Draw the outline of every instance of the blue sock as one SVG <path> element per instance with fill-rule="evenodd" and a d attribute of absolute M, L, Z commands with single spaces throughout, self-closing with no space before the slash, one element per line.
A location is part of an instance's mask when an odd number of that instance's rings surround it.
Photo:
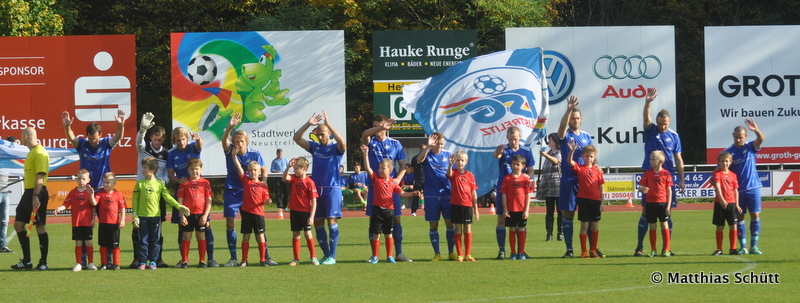
<path fill-rule="evenodd" d="M 439 237 L 439 235 L 438 230 L 430 230 L 429 232 L 429 236 L 431 244 L 435 254 L 440 254 Z"/>
<path fill-rule="evenodd" d="M 566 249 L 569 250 L 573 250 L 573 232 L 574 234 L 573 225 L 573 220 L 569 220 L 565 218 L 562 221 L 562 227 L 564 235 L 564 241 L 566 245 Z"/>
<path fill-rule="evenodd" d="M 237 239 L 236 231 L 237 230 L 234 229 L 230 230 L 226 230 L 227 241 L 229 250 L 231 255 L 231 259 L 236 260 L 237 260 L 237 247 L 236 249 Z"/>
<path fill-rule="evenodd" d="M 448 246 L 448 254 L 449 254 L 453 253 L 455 244 L 455 227 L 451 227 L 446 229 L 446 238 Z"/>
<path fill-rule="evenodd" d="M 506 231 L 506 227 L 496 227 L 496 234 L 497 242 L 499 249 L 500 252 L 505 252 Z"/>
<path fill-rule="evenodd" d="M 316 235 L 319 247 L 320 247 L 323 253 L 323 256 L 329 256 L 330 252 L 328 242 L 328 237 L 327 232 L 325 228 L 325 224 L 318 226 L 315 227 L 316 231 Z"/>
<path fill-rule="evenodd" d="M 212 230 L 210 226 L 206 229 L 205 235 L 206 237 L 206 242 L 207 260 L 215 260 L 214 257 L 214 235 Z"/>
<path fill-rule="evenodd" d="M 672 217 L 671 215 L 668 219 L 668 225 L 670 236 L 670 238 L 672 238 L 673 232 L 673 222 Z"/>
<path fill-rule="evenodd" d="M 329 256 L 334 259 L 336 258 L 336 254 L 338 245 L 339 234 L 338 223 L 335 223 L 329 226 L 330 230 L 330 254 Z"/>
<path fill-rule="evenodd" d="M 402 254 L 402 248 L 403 232 L 402 225 L 399 223 L 395 223 L 393 227 L 393 234 L 395 249 L 395 254 L 397 255 Z"/>
<path fill-rule="evenodd" d="M 268 240 L 265 232 L 264 234 L 265 252 L 265 258 L 267 259 L 271 259 L 271 257 L 269 253 L 269 249 Z"/>
<path fill-rule="evenodd" d="M 746 226 L 744 221 L 746 220 L 742 219 L 737 222 L 738 235 L 737 236 L 739 241 L 742 248 L 746 248 L 747 246 L 746 233 Z"/>
<path fill-rule="evenodd" d="M 636 250 L 643 250 L 643 241 L 647 233 L 649 226 L 647 222 L 645 215 L 641 215 L 638 224 L 638 234 Z"/>
<path fill-rule="evenodd" d="M 760 232 L 760 218 L 751 219 L 750 224 L 751 244 L 751 247 L 756 247 L 757 245 L 758 240 Z"/>

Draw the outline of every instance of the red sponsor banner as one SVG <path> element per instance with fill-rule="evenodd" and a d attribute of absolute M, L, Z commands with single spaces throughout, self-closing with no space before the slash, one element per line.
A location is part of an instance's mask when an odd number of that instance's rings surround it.
<path fill-rule="evenodd" d="M 19 138 L 22 128 L 36 127 L 41 144 L 47 147 L 62 148 L 74 148 L 66 139 L 60 113 L 67 111 L 75 119 L 72 128 L 76 136 L 84 136 L 86 127 L 90 122 L 98 122 L 102 127 L 104 136 L 113 136 L 117 129 L 114 117 L 118 109 L 126 110 L 126 133 L 112 153 L 111 162 L 112 170 L 118 174 L 136 174 L 136 151 L 133 139 L 137 130 L 135 117 L 136 101 L 135 37 L 131 35 L 113 36 L 0 37 L 0 95 L 3 99 L 0 105 L 0 137 L 14 136 Z M 50 175 L 72 175 L 78 171 L 77 162 L 53 171 Z"/>
<path fill-rule="evenodd" d="M 756 155 L 758 164 L 775 163 L 800 163 L 800 147 L 762 147 Z M 707 148 L 707 163 L 712 164 L 717 164 L 717 157 L 725 148 Z"/>

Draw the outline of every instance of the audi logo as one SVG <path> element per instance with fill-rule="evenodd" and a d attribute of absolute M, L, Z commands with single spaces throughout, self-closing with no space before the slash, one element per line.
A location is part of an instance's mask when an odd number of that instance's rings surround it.
<path fill-rule="evenodd" d="M 648 79 L 652 79 L 658 76 L 662 70 L 662 65 L 660 59 L 654 55 L 647 55 L 643 57 L 639 55 L 630 55 L 632 56 L 618 55 L 613 57 L 609 55 L 603 55 L 596 59 L 593 68 L 594 74 L 599 78 L 604 80 L 612 78 L 617 79 L 622 79 L 626 78 L 633 79 L 637 79 L 641 78 Z"/>

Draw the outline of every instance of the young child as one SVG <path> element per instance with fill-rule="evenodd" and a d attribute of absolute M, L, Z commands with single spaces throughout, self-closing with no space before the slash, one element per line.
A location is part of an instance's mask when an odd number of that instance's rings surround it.
<path fill-rule="evenodd" d="M 188 256 L 192 235 L 192 231 L 196 231 L 199 257 L 198 268 L 206 268 L 205 258 L 207 249 L 206 240 L 206 231 L 210 224 L 207 219 L 210 213 L 212 198 L 212 192 L 210 182 L 201 176 L 203 162 L 197 158 L 192 158 L 187 161 L 188 180 L 180 185 L 176 195 L 180 204 L 188 207 L 190 211 L 190 215 L 186 217 L 181 216 L 181 224 L 183 232 L 182 236 L 182 240 L 180 248 L 182 259 L 176 267 L 181 268 L 189 268 Z"/>
<path fill-rule="evenodd" d="M 156 179 L 155 174 L 158 168 L 158 159 L 151 157 L 147 157 L 141 161 L 143 179 L 137 181 L 134 187 L 133 194 L 133 227 L 139 229 L 139 246 L 137 250 L 138 257 L 137 258 L 140 262 L 138 269 L 143 270 L 147 268 L 153 270 L 157 269 L 157 260 L 161 250 L 161 244 L 159 243 L 161 224 L 161 214 L 159 206 L 159 201 L 163 198 L 167 204 L 179 209 L 183 215 L 189 215 L 189 209 L 184 206 L 179 204 L 170 194 L 165 185 L 161 180 Z"/>
<path fill-rule="evenodd" d="M 61 206 L 57 207 L 54 211 L 54 216 L 72 205 L 72 210 L 71 214 L 72 220 L 72 239 L 75 240 L 75 250 L 76 264 L 71 271 L 77 272 L 82 270 L 82 247 L 85 242 L 89 265 L 88 270 L 97 270 L 96 266 L 93 262 L 93 248 L 92 239 L 93 233 L 92 229 L 93 223 L 93 210 L 97 203 L 94 196 L 94 190 L 90 184 L 90 175 L 89 171 L 85 169 L 81 169 L 77 174 L 76 180 L 78 185 L 75 189 L 71 190 Z"/>
<path fill-rule="evenodd" d="M 163 144 L 167 138 L 166 131 L 163 127 L 155 125 L 154 116 L 151 112 L 146 112 L 142 117 L 136 139 L 136 144 L 138 155 L 137 163 L 141 163 L 142 160 L 147 157 L 153 157 L 157 159 L 159 163 L 159 167 L 155 174 L 156 179 L 162 180 L 166 184 L 170 183 L 167 171 L 168 150 Z M 132 228 L 131 236 L 133 247 L 138 247 L 139 238 L 138 237 L 138 228 Z M 161 221 L 166 222 L 166 205 L 165 201 L 161 200 L 159 205 L 161 213 Z M 134 258 L 129 266 L 130 269 L 135 269 L 140 265 L 140 261 Z M 161 267 L 167 267 L 167 265 L 162 259 L 160 255 L 157 264 Z M 143 179 L 144 177 L 141 171 L 141 166 L 137 171 L 137 179 Z M 145 136 L 149 130 L 150 145 L 145 142 Z M 163 245 L 163 234 L 158 241 Z"/>
<path fill-rule="evenodd" d="M 241 216 L 242 218 L 240 228 L 243 235 L 242 240 L 242 261 L 238 267 L 244 267 L 248 266 L 248 258 L 250 234 L 255 232 L 258 246 L 260 261 L 260 266 L 269 266 L 267 259 L 267 245 L 265 233 L 264 205 L 272 203 L 267 185 L 259 179 L 263 167 L 256 161 L 249 162 L 246 175 L 239 160 L 233 161 L 236 168 L 242 185 L 243 193 L 241 209 Z"/>
<path fill-rule="evenodd" d="M 292 244 L 294 260 L 288 265 L 293 266 L 299 265 L 300 245 L 300 231 L 302 230 L 304 234 L 313 265 L 319 265 L 314 246 L 314 239 L 311 232 L 317 207 L 317 203 L 318 193 L 314 182 L 306 173 L 309 166 L 308 160 L 303 157 L 290 160 L 289 164 L 283 174 L 284 180 L 291 185 L 291 190 L 289 203 L 290 213 L 290 225 L 293 236 Z M 290 168 L 294 169 L 294 175 L 289 175 Z"/>
<path fill-rule="evenodd" d="M 451 221 L 455 226 L 455 243 L 458 262 L 467 261 L 476 261 L 471 255 L 472 241 L 471 224 L 473 220 L 479 221 L 479 214 L 477 210 L 477 186 L 474 175 L 464 167 L 468 164 L 468 154 L 462 150 L 455 152 L 454 156 L 450 158 L 447 168 L 447 176 L 450 181 L 452 190 L 451 195 Z M 464 251 L 462 251 L 462 234 L 464 234 Z M 456 171 L 452 169 L 454 163 L 456 167 Z"/>
<path fill-rule="evenodd" d="M 578 144 L 572 140 L 568 144 L 570 149 L 570 153 L 567 159 L 570 159 L 570 165 L 578 178 L 578 193 L 576 196 L 576 200 L 578 208 L 578 218 L 581 222 L 580 237 L 582 251 L 581 258 L 601 258 L 597 251 L 598 232 L 598 222 L 601 218 L 601 214 L 604 208 L 603 205 L 604 179 L 602 171 L 595 163 L 597 150 L 593 145 L 589 145 L 583 148 L 581 157 L 584 162 L 583 166 L 573 160 L 573 155 Z M 591 253 L 587 252 L 586 247 L 587 233 L 591 229 Z"/>
<path fill-rule="evenodd" d="M 522 173 L 526 166 L 526 158 L 522 155 L 514 155 L 511 162 L 512 173 L 505 176 L 500 191 L 502 195 L 503 215 L 505 218 L 505 227 L 509 227 L 509 243 L 511 251 L 510 260 L 524 260 L 528 257 L 525 251 L 525 247 L 527 235 L 526 228 L 530 203 L 529 196 L 533 191 L 530 178 L 527 174 Z M 517 251 L 517 241 L 520 248 Z"/>
<path fill-rule="evenodd" d="M 647 203 L 645 206 L 646 219 L 649 224 L 651 252 L 648 256 L 653 258 L 656 254 L 656 222 L 661 221 L 661 230 L 663 242 L 662 256 L 668 257 L 671 256 L 670 247 L 670 236 L 668 222 L 671 210 L 672 192 L 671 187 L 674 186 L 671 173 L 662 167 L 665 162 L 665 155 L 661 150 L 656 150 L 650 153 L 649 160 L 651 168 L 644 172 L 639 184 L 638 190 L 645 194 Z"/>
<path fill-rule="evenodd" d="M 394 169 L 394 162 L 390 159 L 384 159 L 379 162 L 377 174 L 372 169 L 369 161 L 369 147 L 362 144 L 360 148 L 363 155 L 364 166 L 373 184 L 373 193 L 372 208 L 370 218 L 370 232 L 372 236 L 371 244 L 372 248 L 372 256 L 367 262 L 373 264 L 378 264 L 378 253 L 380 245 L 380 234 L 383 233 L 386 239 L 387 263 L 396 263 L 395 259 L 392 252 L 393 244 L 393 239 L 394 209 L 395 205 L 393 195 L 395 193 L 402 197 L 409 197 L 421 194 L 417 191 L 412 193 L 408 192 L 404 192 L 400 186 L 395 184 L 393 178 L 389 175 Z"/>
<path fill-rule="evenodd" d="M 120 250 L 119 245 L 120 231 L 125 225 L 125 219 L 126 203 L 122 193 L 115 190 L 116 178 L 114 172 L 107 172 L 103 178 L 103 186 L 104 190 L 96 194 L 95 198 L 97 202 L 98 215 L 99 219 L 98 240 L 100 247 L 100 253 L 102 265 L 100 269 L 119 270 L 120 260 Z M 113 256 L 110 263 L 107 257 L 110 249 Z"/>
<path fill-rule="evenodd" d="M 726 222 L 729 226 L 729 237 L 730 245 L 729 254 L 738 256 L 739 252 L 736 248 L 736 241 L 738 229 L 737 224 L 736 215 L 742 211 L 738 203 L 739 200 L 738 181 L 736 174 L 729 170 L 733 160 L 732 154 L 725 152 L 721 152 L 717 158 L 719 167 L 713 172 L 711 180 L 715 190 L 715 200 L 713 218 L 712 222 L 716 227 L 716 238 L 717 250 L 711 255 L 716 256 L 722 255 L 723 230 Z"/>

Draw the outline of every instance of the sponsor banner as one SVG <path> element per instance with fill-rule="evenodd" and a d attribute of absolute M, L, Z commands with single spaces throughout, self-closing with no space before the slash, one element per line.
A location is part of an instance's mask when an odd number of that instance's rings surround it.
<path fill-rule="evenodd" d="M 711 182 L 711 172 L 684 172 L 685 192 L 676 191 L 677 199 L 690 198 L 715 198 L 715 191 L 712 183 Z M 768 171 L 759 171 L 758 174 L 762 184 L 761 193 L 763 197 L 773 196 L 772 191 L 773 189 L 771 176 L 772 172 Z M 680 181 L 677 174 L 673 174 L 673 182 L 677 185 Z M 641 199 L 643 195 L 640 191 L 635 191 L 636 199 Z M 635 179 L 637 183 L 641 178 L 642 174 L 636 174 Z"/>
<path fill-rule="evenodd" d="M 344 31 L 281 31 L 270 32 L 172 33 L 171 40 L 172 105 L 174 127 L 182 126 L 194 133 L 198 131 L 205 144 L 201 154 L 205 175 L 223 175 L 227 173 L 221 138 L 234 112 L 244 115 L 238 128 L 248 134 L 251 147 L 259 150 L 266 165 L 270 164 L 278 148 L 283 149 L 285 157 L 311 156 L 291 139 L 298 129 L 315 113 L 327 112 L 333 126 L 346 138 L 344 51 Z M 313 128 L 311 132 L 303 135 L 303 139 L 317 141 Z"/>
<path fill-rule="evenodd" d="M 715 163 L 718 151 L 728 147 L 733 143 L 731 135 L 736 126 L 745 126 L 744 120 L 752 117 L 767 139 L 762 146 L 758 159 L 758 163 L 800 163 L 800 148 L 796 147 L 800 139 L 800 133 L 785 131 L 796 127 L 800 114 L 800 106 L 797 102 L 798 92 L 796 87 L 800 78 L 800 57 L 796 51 L 800 45 L 800 26 L 732 26 L 730 27 L 705 27 L 706 120 L 707 156 L 707 163 Z M 754 133 L 748 130 L 748 141 L 756 139 Z"/>
<path fill-rule="evenodd" d="M 774 178 L 774 182 L 775 186 L 771 189 L 773 190 L 772 195 L 775 196 L 800 196 L 800 171 L 776 171 L 772 173 Z"/>
<path fill-rule="evenodd" d="M 373 68 L 374 90 L 374 113 L 386 115 L 397 122 L 391 131 L 393 135 L 400 134 L 425 135 L 424 131 L 413 115 L 400 104 L 403 100 L 402 91 L 402 86 L 419 82 L 426 78 L 443 72 L 449 67 L 476 56 L 476 52 L 477 30 L 426 30 L 424 31 L 373 31 Z"/>
<path fill-rule="evenodd" d="M 671 116 L 671 129 L 677 129 L 678 118 L 675 109 L 675 65 L 674 26 L 633 26 L 629 27 L 558 27 L 536 28 L 506 28 L 506 48 L 543 47 L 551 115 L 551 121 L 558 124 L 566 109 L 567 99 L 571 94 L 578 97 L 583 118 L 581 129 L 590 134 L 599 152 L 598 157 L 603 166 L 641 166 L 644 155 L 642 111 L 647 88 L 657 87 L 659 97 L 652 105 L 651 114 L 655 123 L 655 114 L 661 109 L 669 109 Z M 551 126 L 551 132 L 557 130 Z"/>
<path fill-rule="evenodd" d="M 119 109 L 125 110 L 127 118 L 131 118 L 136 110 L 135 36 L 131 35 L 105 36 L 90 36 L 16 37 L 1 37 L 0 42 L 3 46 L 0 50 L 0 93 L 7 102 L 0 103 L 0 137 L 14 136 L 20 138 L 21 130 L 30 127 L 36 128 L 41 145 L 49 148 L 68 149 L 75 148 L 67 142 L 61 120 L 62 112 L 67 111 L 74 120 L 72 128 L 76 136 L 83 138 L 87 124 L 94 122 L 101 124 L 103 136 L 112 136 L 118 129 L 114 117 Z M 119 174 L 136 174 L 137 163 L 129 160 L 137 158 L 133 140 L 137 128 L 135 116 L 124 123 L 127 131 L 116 147 L 110 159 L 112 170 Z M 73 175 L 78 169 L 78 163 L 70 163 L 50 173 L 54 176 Z"/>
<path fill-rule="evenodd" d="M 634 175 L 628 174 L 604 174 L 605 183 L 603 184 L 604 192 L 604 200 L 626 200 L 633 197 L 635 189 L 634 182 Z"/>

